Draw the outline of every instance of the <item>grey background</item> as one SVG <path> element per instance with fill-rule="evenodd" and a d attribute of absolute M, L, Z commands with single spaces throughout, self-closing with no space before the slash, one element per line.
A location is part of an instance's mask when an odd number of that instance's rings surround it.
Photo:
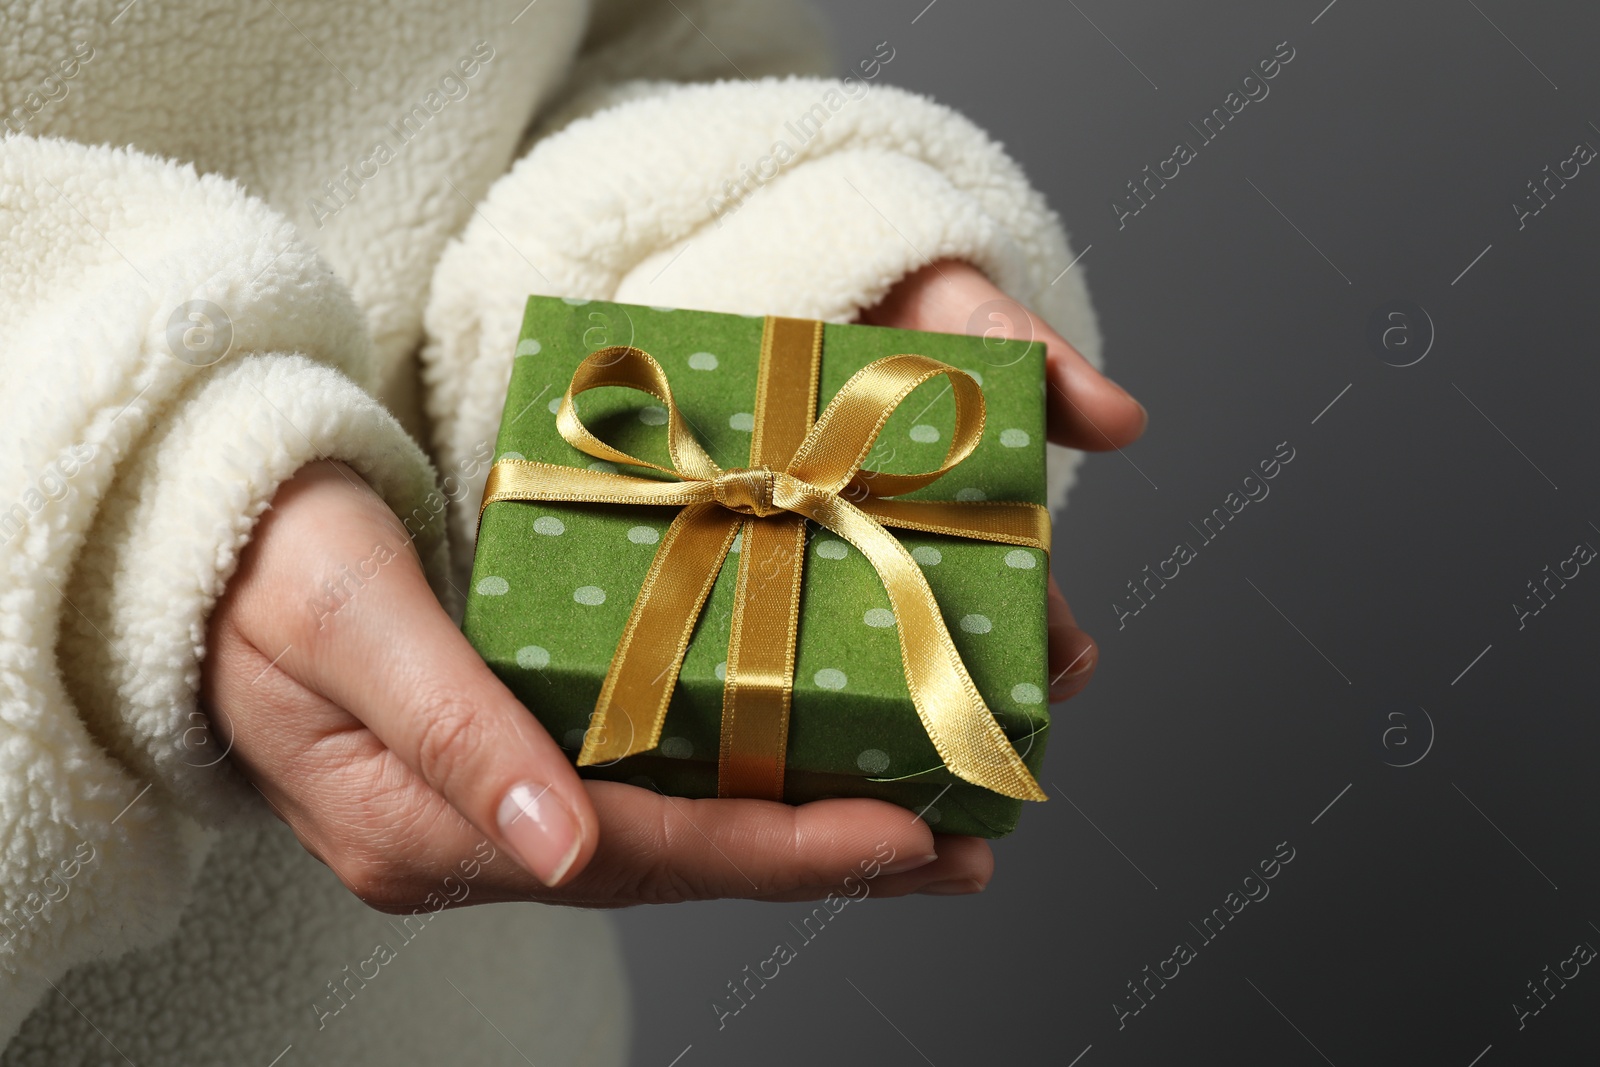
<path fill-rule="evenodd" d="M 1584 539 L 1600 547 L 1595 470 L 1595 223 L 1600 211 L 1600 168 L 1587 168 L 1520 232 L 1511 203 L 1582 139 L 1598 145 L 1593 6 L 1459 0 L 1146 3 L 898 2 L 868 6 L 829 0 L 842 58 L 866 56 L 881 39 L 897 49 L 882 77 L 954 105 L 1003 141 L 1066 219 L 1104 324 L 1108 369 L 1151 409 L 1149 434 L 1125 453 L 1091 456 L 1057 536 L 1056 573 L 1104 655 L 1094 685 L 1056 713 L 1044 779 L 1065 794 L 1029 810 L 1017 835 L 997 844 L 998 875 L 977 898 L 909 898 L 851 906 L 720 1033 L 710 1003 L 809 908 L 732 902 L 632 910 L 620 916 L 636 981 L 638 1064 L 991 1063 L 1553 1064 L 1593 1061 L 1600 977 L 1587 967 L 1520 1031 L 1512 1002 L 1583 940 L 1600 946 L 1595 638 L 1600 622 L 1600 568 L 1586 568 L 1520 631 L 1512 603 Z M 1156 163 L 1285 39 L 1296 58 L 1145 210 L 1119 230 L 1108 204 L 1145 165 Z M 1111 605 L 1181 539 L 1284 440 L 1296 459 L 1123 630 Z M 1416 366 L 1389 367 L 1365 336 L 1374 309 L 1399 298 L 1425 307 L 1437 340 Z M 1208 945 L 1190 930 L 1284 840 L 1297 851 L 1292 863 Z M 1183 939 L 1198 956 L 1120 1030 L 1114 1005 Z"/>

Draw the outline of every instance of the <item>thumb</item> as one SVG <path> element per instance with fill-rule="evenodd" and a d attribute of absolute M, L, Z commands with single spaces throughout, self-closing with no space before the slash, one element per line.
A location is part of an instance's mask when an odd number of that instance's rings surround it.
<path fill-rule="evenodd" d="M 534 717 L 486 666 L 434 597 L 401 523 L 376 494 L 343 465 L 327 463 L 309 467 L 280 491 L 257 536 L 255 567 L 292 579 L 274 585 L 299 590 L 286 626 L 284 611 L 251 614 L 278 632 L 267 637 L 270 647 L 289 646 L 277 666 L 355 717 L 476 829 L 509 850 L 543 884 L 554 887 L 584 867 L 595 850 L 598 819 L 569 759 Z M 301 598 L 306 588 L 338 592 L 319 613 L 305 611 Z"/>

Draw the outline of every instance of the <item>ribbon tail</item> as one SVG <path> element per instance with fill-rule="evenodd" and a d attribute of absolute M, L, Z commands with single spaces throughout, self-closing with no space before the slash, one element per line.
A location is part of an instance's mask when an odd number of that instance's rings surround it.
<path fill-rule="evenodd" d="M 961 779 L 1013 798 L 1042 801 L 1048 798 L 1003 732 L 965 669 L 921 570 L 897 539 L 875 520 L 842 498 L 795 479 L 786 481 L 775 498 L 776 504 L 814 519 L 857 547 L 878 572 L 892 603 L 908 689 L 921 722 L 946 767 Z"/>
<path fill-rule="evenodd" d="M 652 562 L 606 676 L 578 760 L 579 767 L 606 764 L 656 747 L 693 629 L 741 523 L 740 518 L 711 502 L 685 506 L 669 527 Z"/>
<path fill-rule="evenodd" d="M 957 502 L 869 498 L 855 502 L 858 509 L 883 526 L 1011 544 L 1037 549 L 1049 554 L 1051 545 L 1051 518 L 1047 509 L 1036 504 L 1012 502 Z"/>

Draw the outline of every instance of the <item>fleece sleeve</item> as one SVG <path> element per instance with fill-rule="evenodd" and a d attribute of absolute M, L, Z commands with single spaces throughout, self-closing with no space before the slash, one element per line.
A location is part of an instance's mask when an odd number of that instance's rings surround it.
<path fill-rule="evenodd" d="M 948 257 L 972 261 L 1011 297 L 1033 308 L 1099 366 L 1100 336 L 1083 278 L 1059 219 L 999 144 L 956 112 L 919 95 L 880 84 L 894 52 L 885 42 L 842 78 L 753 76 L 761 49 L 717 25 L 754 5 L 726 0 L 674 15 L 750 78 L 679 84 L 660 77 L 721 76 L 710 59 L 686 72 L 638 47 L 633 63 L 622 58 L 628 37 L 610 47 L 605 70 L 642 72 L 645 82 L 607 82 L 597 74 L 490 193 L 438 265 L 425 318 L 424 372 L 440 464 L 466 463 L 493 439 L 525 298 L 532 293 L 746 313 L 773 313 L 844 322 L 880 300 L 898 280 L 933 260 Z M 1051 503 L 1062 503 L 1077 455 L 1051 446 Z M 452 517 L 455 550 L 471 553 L 473 515 Z M 974 330 L 994 325 L 977 308 Z"/>
<path fill-rule="evenodd" d="M 325 264 L 297 239 L 291 226 L 234 184 L 134 152 L 25 137 L 0 139 L 0 519 L 0 1044 L 7 1040 L 43 990 L 71 966 L 152 943 L 175 928 L 212 825 L 247 812 L 248 791 L 225 760 L 227 725 L 208 722 L 196 704 L 207 616 L 277 486 L 307 461 L 324 456 L 348 461 L 402 514 L 426 514 L 435 479 L 423 452 L 362 387 L 371 373 L 361 316 Z M 444 582 L 443 522 L 414 522 L 418 549 L 438 583 Z"/>

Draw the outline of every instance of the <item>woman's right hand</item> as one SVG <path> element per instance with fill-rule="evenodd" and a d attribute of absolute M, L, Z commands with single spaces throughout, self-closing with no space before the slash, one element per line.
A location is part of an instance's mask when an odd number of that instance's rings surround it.
<path fill-rule="evenodd" d="M 490 671 L 434 598 L 402 523 L 352 469 L 336 462 L 317 462 L 280 487 L 210 620 L 202 693 L 212 724 L 236 762 L 308 849 L 366 903 L 392 913 L 417 910 L 461 864 L 483 856 L 485 838 L 496 852 L 474 879 L 471 903 L 524 899 L 602 907 L 724 897 L 800 900 L 820 897 L 878 863 L 871 895 L 975 892 L 988 883 L 994 862 L 986 841 L 931 833 L 927 825 L 899 806 L 869 799 L 835 799 L 794 806 L 758 800 L 676 798 L 626 784 L 580 780 L 567 756 L 532 715 Z"/>

